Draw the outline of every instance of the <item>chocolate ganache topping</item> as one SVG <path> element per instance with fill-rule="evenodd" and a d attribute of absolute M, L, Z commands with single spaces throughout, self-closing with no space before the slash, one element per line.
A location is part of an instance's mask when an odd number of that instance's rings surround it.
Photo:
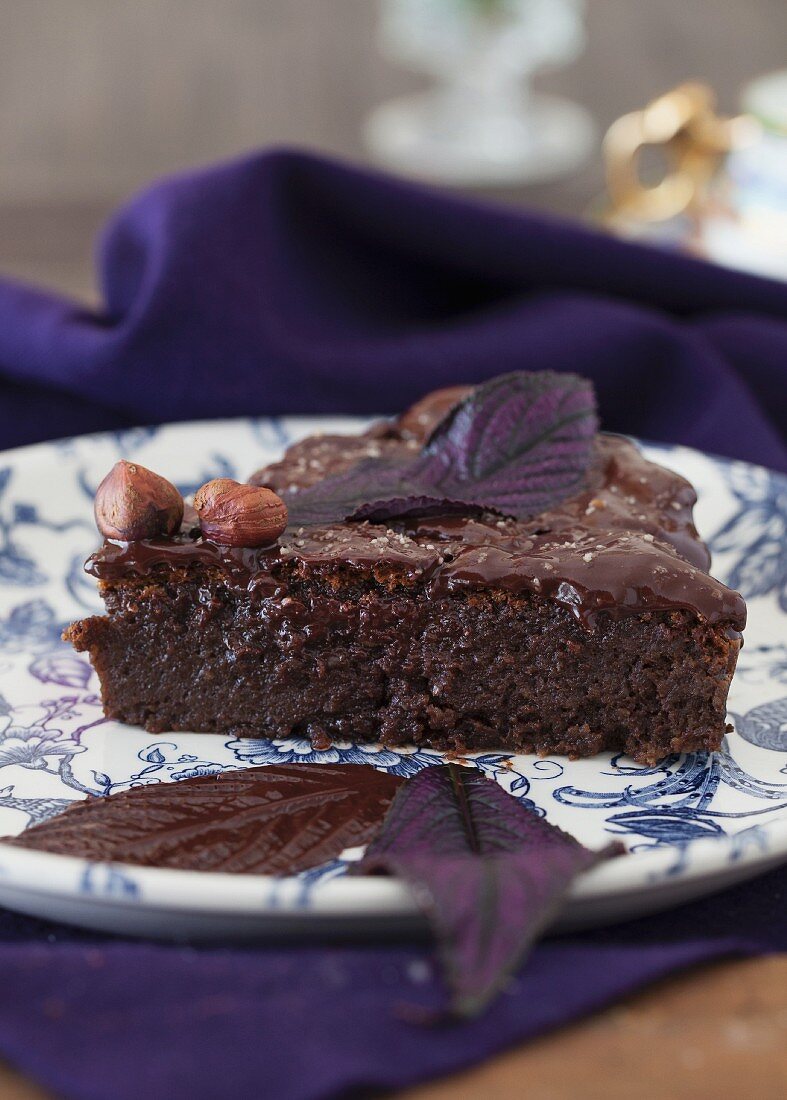
<path fill-rule="evenodd" d="M 592 629 L 600 612 L 617 617 L 652 610 L 685 609 L 711 623 L 725 622 L 733 632 L 744 629 L 746 613 L 743 598 L 707 574 L 710 557 L 691 520 L 696 493 L 685 479 L 645 459 L 627 438 L 600 433 L 594 441 L 591 460 L 581 488 L 538 515 L 521 520 L 487 512 L 390 518 L 379 522 L 350 521 L 287 527 L 277 544 L 259 549 L 222 546 L 203 537 L 188 506 L 180 533 L 173 538 L 123 543 L 109 541 L 87 561 L 87 570 L 108 585 L 136 574 L 142 579 L 158 570 L 197 562 L 220 571 L 228 587 L 248 590 L 261 599 L 284 599 L 325 574 L 326 567 L 340 565 L 347 579 L 381 584 L 393 591 L 417 590 L 436 600 L 462 590 L 497 590 L 546 598 L 566 606 L 587 629 Z M 298 491 L 374 457 L 410 461 L 445 410 L 445 398 L 438 391 L 432 417 L 427 399 L 396 422 L 375 425 L 361 436 L 315 435 L 291 447 L 282 459 L 249 478 L 292 500 Z"/>
<path fill-rule="evenodd" d="M 220 872 L 290 874 L 317 866 L 339 856 L 344 849 L 363 846 L 375 836 L 403 779 L 364 765 L 287 764 L 264 766 L 136 787 L 113 795 L 74 802 L 65 811 L 3 841 L 17 846 L 101 861 L 120 861 L 139 865 Z"/>

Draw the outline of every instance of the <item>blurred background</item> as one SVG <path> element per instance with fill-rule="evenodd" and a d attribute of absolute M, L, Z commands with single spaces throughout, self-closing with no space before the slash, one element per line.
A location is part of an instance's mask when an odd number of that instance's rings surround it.
<path fill-rule="evenodd" d="M 730 214 L 730 178 L 740 190 L 737 215 L 759 194 L 755 222 L 762 227 L 764 186 L 768 192 L 764 224 L 779 229 L 787 212 L 784 178 L 783 83 L 750 89 L 750 81 L 787 64 L 787 3 L 783 0 L 647 0 L 258 0 L 0 0 L 0 272 L 57 288 L 87 300 L 95 298 L 91 253 L 96 232 L 111 210 L 130 193 L 159 175 L 277 142 L 304 146 L 440 182 L 458 189 L 584 219 L 610 214 L 601 139 L 612 123 L 687 80 L 702 81 L 718 98 L 688 105 L 699 113 L 698 136 L 687 148 L 681 103 L 669 101 L 647 119 L 636 113 L 620 130 L 606 158 L 618 175 L 618 206 L 623 206 L 642 142 L 701 178 L 724 176 L 723 187 L 701 201 Z M 660 191 L 657 213 L 636 203 L 607 220 L 617 232 L 670 234 L 681 244 L 697 240 L 697 196 L 690 185 Z M 764 100 L 758 123 L 768 129 L 768 157 L 750 132 L 707 120 L 734 117 Z M 740 136 L 743 149 L 758 148 L 757 160 L 742 152 L 738 173 L 726 158 Z M 718 245 L 720 259 L 736 264 L 741 237 Z M 642 179 L 659 182 L 666 168 L 643 158 Z M 748 256 L 740 266 L 769 266 Z"/>

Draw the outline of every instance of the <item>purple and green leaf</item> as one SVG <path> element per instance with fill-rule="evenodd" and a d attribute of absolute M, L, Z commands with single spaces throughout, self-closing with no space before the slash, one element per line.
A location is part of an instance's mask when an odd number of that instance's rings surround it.
<path fill-rule="evenodd" d="M 450 764 L 425 768 L 397 791 L 382 828 L 353 873 L 388 873 L 404 879 L 433 927 L 451 997 L 450 1014 L 465 1017 L 481 1012 L 523 960 L 536 937 L 552 921 L 575 878 L 599 862 L 624 850 L 617 843 L 595 852 L 533 812 L 476 769 Z"/>
<path fill-rule="evenodd" d="M 581 486 L 592 455 L 593 441 L 598 427 L 592 383 L 573 374 L 518 372 L 498 377 L 472 391 L 439 422 L 421 452 L 408 461 L 390 458 L 368 459 L 346 471 L 286 496 L 291 522 L 297 526 L 348 519 L 378 521 L 400 517 L 462 511 L 490 511 L 519 518 L 534 515 L 556 504 Z"/>

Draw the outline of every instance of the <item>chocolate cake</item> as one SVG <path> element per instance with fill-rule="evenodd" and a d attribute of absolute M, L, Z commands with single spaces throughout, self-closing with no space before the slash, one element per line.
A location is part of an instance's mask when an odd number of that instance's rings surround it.
<path fill-rule="evenodd" d="M 691 521 L 695 492 L 683 478 L 646 460 L 627 438 L 597 433 L 576 412 L 564 418 L 543 460 L 534 458 L 548 433 L 531 424 L 526 463 L 518 450 L 512 467 L 525 496 L 477 471 L 476 455 L 452 451 L 445 440 L 471 422 L 490 438 L 517 429 L 520 406 L 500 404 L 509 382 L 497 380 L 495 421 L 482 402 L 489 389 L 440 391 L 394 421 L 378 424 L 359 436 L 318 435 L 291 446 L 282 459 L 238 485 L 225 479 L 206 485 L 185 514 L 152 473 L 126 463 L 97 502 L 98 526 L 111 536 L 85 566 L 98 580 L 107 613 L 72 624 L 65 636 L 95 664 L 107 716 L 157 732 L 176 730 L 211 731 L 233 736 L 307 737 L 320 749 L 337 739 L 462 751 L 495 750 L 587 756 L 609 748 L 651 765 L 672 752 L 717 749 L 725 731 L 725 705 L 745 622 L 744 600 L 708 574 L 709 556 Z M 423 490 L 425 463 L 440 460 L 440 490 Z M 369 485 L 364 503 L 336 504 L 357 491 L 357 484 Z M 527 491 L 548 504 L 526 511 Z M 581 421 L 586 436 L 570 435 Z"/>

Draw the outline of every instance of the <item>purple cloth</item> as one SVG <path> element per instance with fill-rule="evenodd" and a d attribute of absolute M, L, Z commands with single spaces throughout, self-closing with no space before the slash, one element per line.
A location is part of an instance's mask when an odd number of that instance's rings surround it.
<path fill-rule="evenodd" d="M 670 253 L 637 247 L 541 216 L 476 204 L 306 155 L 272 152 L 159 183 L 120 211 L 103 236 L 99 260 L 104 306 L 94 312 L 40 291 L 0 281 L 0 447 L 71 433 L 169 420 L 250 414 L 394 412 L 433 387 L 482 379 L 517 368 L 576 370 L 596 381 L 604 426 L 652 439 L 678 442 L 787 470 L 787 286 L 741 275 Z"/>
<path fill-rule="evenodd" d="M 353 1089 L 399 1087 L 470 1065 L 521 1040 L 570 1021 L 675 970 L 728 955 L 748 955 L 787 950 L 787 868 L 716 896 L 657 916 L 582 935 L 550 939 L 538 945 L 518 977 L 483 1018 L 468 1024 L 434 1028 L 409 1022 L 402 1014 L 414 1005 L 435 1007 L 442 1003 L 429 949 L 410 945 L 209 947 L 166 946 L 83 934 L 6 914 L 0 917 L 0 1053 L 61 1095 L 80 1100 L 198 1100 L 221 1097 L 311 1100 L 341 1095 Z"/>
<path fill-rule="evenodd" d="M 0 447 L 96 429 L 187 418 L 256 414 L 395 412 L 433 387 L 481 379 L 516 368 L 575 370 L 595 379 L 605 427 L 787 468 L 787 288 L 669 254 L 632 246 L 547 218 L 474 204 L 304 155 L 279 152 L 163 182 L 135 200 L 109 225 L 99 254 L 104 306 L 93 312 L 43 292 L 0 281 Z M 401 1005 L 436 1005 L 440 997 L 428 948 L 405 944 L 176 947 L 87 935 L 0 913 L 0 1053 L 66 1097 L 123 1100 L 271 1096 L 286 1100 L 329 1097 L 352 1087 L 398 1087 L 473 1063 L 504 1047 L 585 1013 L 676 969 L 721 956 L 787 950 L 787 869 L 719 897 L 616 928 L 543 942 L 489 1014 L 475 1022 L 435 1031 L 402 1020 Z"/>

